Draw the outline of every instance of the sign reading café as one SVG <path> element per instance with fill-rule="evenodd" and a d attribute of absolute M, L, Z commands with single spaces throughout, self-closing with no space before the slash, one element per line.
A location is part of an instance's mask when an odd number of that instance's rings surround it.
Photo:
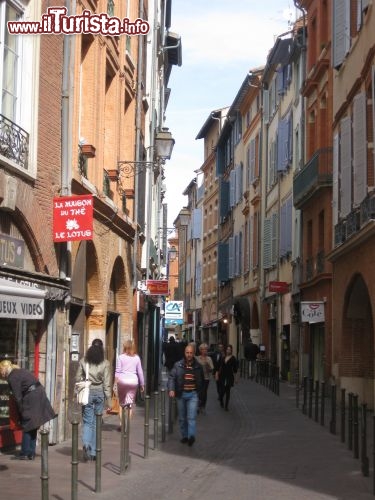
<path fill-rule="evenodd" d="M 53 201 L 53 239 L 55 243 L 62 242 L 84 240 L 91 240 L 93 237 L 93 195 L 76 195 L 78 196 L 55 197 Z"/>

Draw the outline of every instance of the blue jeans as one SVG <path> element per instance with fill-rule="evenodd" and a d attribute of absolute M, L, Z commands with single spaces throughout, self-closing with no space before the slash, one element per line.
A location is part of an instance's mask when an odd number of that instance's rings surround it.
<path fill-rule="evenodd" d="M 83 445 L 86 449 L 88 454 L 92 456 L 96 456 L 96 414 L 102 414 L 104 407 L 104 397 L 103 388 L 97 389 L 90 387 L 89 401 L 88 404 L 82 407 L 82 416 L 83 420 L 82 431 L 82 439 Z"/>
<path fill-rule="evenodd" d="M 196 420 L 198 404 L 198 396 L 196 391 L 189 392 L 182 392 L 182 396 L 177 398 L 177 403 L 179 422 L 180 430 L 182 438 L 195 437 L 196 431 Z"/>
<path fill-rule="evenodd" d="M 37 436 L 37 432 L 38 428 L 33 430 L 27 431 L 23 431 L 21 450 L 20 454 L 22 455 L 35 457 L 36 447 Z"/>

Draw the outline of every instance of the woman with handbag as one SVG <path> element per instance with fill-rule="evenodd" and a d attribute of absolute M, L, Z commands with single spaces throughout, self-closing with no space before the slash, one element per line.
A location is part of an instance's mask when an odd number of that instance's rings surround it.
<path fill-rule="evenodd" d="M 16 404 L 20 419 L 20 423 L 23 430 L 21 449 L 20 454 L 14 456 L 12 459 L 25 460 L 34 460 L 36 447 L 37 436 L 37 432 L 40 426 L 57 417 L 49 401 L 44 388 L 36 377 L 29 371 L 11 363 L 8 359 L 0 362 L 0 378 L 7 380 Z"/>
<path fill-rule="evenodd" d="M 120 410 L 119 414 L 121 423 L 121 415 L 123 407 L 127 407 L 131 408 L 134 404 L 138 387 L 139 385 L 141 392 L 144 392 L 144 376 L 140 358 L 136 353 L 135 348 L 135 344 L 133 340 L 127 340 L 124 344 L 123 349 L 123 353 L 117 358 L 115 376 L 115 384 L 120 405 Z"/>
<path fill-rule="evenodd" d="M 102 339 L 94 339 L 91 346 L 88 349 L 84 357 L 80 360 L 76 376 L 76 383 L 87 379 L 90 383 L 88 403 L 82 406 L 82 417 L 83 421 L 82 430 L 82 437 L 84 460 L 96 460 L 96 414 L 102 414 L 104 410 L 105 401 L 107 410 L 111 405 L 111 371 L 109 361 L 105 359 Z"/>
<path fill-rule="evenodd" d="M 230 391 L 234 384 L 235 380 L 235 375 L 238 370 L 238 363 L 236 357 L 232 353 L 232 345 L 228 345 L 226 348 L 225 355 L 221 360 L 219 368 L 217 374 L 219 382 L 220 390 L 219 398 L 221 407 L 224 407 L 224 395 L 225 397 L 225 410 L 228 411 L 229 402 L 230 398 Z"/>

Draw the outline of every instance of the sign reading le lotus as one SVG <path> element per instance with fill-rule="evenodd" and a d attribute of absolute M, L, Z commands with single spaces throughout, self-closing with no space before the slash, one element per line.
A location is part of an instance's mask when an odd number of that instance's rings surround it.
<path fill-rule="evenodd" d="M 53 201 L 53 238 L 54 242 L 62 242 L 82 240 L 89 240 L 93 239 L 93 195 L 76 196 L 55 197 Z"/>
<path fill-rule="evenodd" d="M 324 302 L 301 302 L 301 322 L 314 323 L 324 322 L 325 320 L 324 306 Z"/>

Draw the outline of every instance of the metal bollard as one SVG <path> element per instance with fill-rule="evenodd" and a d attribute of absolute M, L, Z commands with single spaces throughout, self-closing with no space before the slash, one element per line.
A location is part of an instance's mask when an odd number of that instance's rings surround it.
<path fill-rule="evenodd" d="M 345 392 L 346 392 L 345 388 L 342 388 L 341 391 L 341 427 L 340 431 L 341 437 L 341 442 L 345 443 L 345 434 L 346 418 L 345 420 L 346 414 L 346 404 L 345 406 L 346 399 Z"/>
<path fill-rule="evenodd" d="M 323 426 L 324 426 L 325 422 L 325 383 L 323 380 L 321 383 L 321 399 L 320 418 L 320 425 Z"/>
<path fill-rule="evenodd" d="M 173 410 L 174 412 L 173 403 L 173 398 L 168 397 L 168 432 L 169 434 L 173 433 Z"/>
<path fill-rule="evenodd" d="M 302 413 L 305 414 L 307 413 L 307 384 L 308 378 L 306 375 L 303 379 L 303 398 Z"/>
<path fill-rule="evenodd" d="M 158 414 L 159 408 L 159 395 L 157 391 L 155 391 L 154 394 L 154 450 L 158 449 L 158 424 L 159 418 Z"/>
<path fill-rule="evenodd" d="M 150 400 L 150 396 L 146 394 L 145 399 L 145 407 L 144 428 L 144 458 L 148 458 L 149 446 L 149 414 Z"/>
<path fill-rule="evenodd" d="M 296 393 L 296 408 L 299 408 L 300 390 L 299 379 L 299 371 L 297 368 L 295 374 Z"/>
<path fill-rule="evenodd" d="M 166 393 L 165 389 L 162 389 L 161 392 L 161 441 L 165 443 L 166 437 L 166 431 L 165 427 L 166 419 Z"/>
<path fill-rule="evenodd" d="M 319 418 L 319 380 L 315 381 L 315 421 L 318 422 Z"/>
<path fill-rule="evenodd" d="M 102 445 L 102 413 L 98 413 L 96 416 L 96 452 L 95 475 L 95 492 L 101 492 L 101 467 Z"/>
<path fill-rule="evenodd" d="M 71 500 L 78 500 L 77 492 L 78 493 L 78 437 L 78 432 L 79 420 L 72 420 L 72 456 L 71 463 L 72 467 L 71 474 Z"/>
<path fill-rule="evenodd" d="M 41 482 L 42 500 L 49 500 L 49 487 L 48 480 L 49 482 L 48 467 L 48 440 L 49 430 L 43 429 L 40 431 L 41 437 Z"/>
<path fill-rule="evenodd" d="M 121 423 L 121 437 L 120 460 L 120 474 L 125 474 L 126 470 L 129 468 L 130 464 L 129 448 L 130 428 L 130 408 L 131 407 L 127 406 L 122 408 Z"/>
<path fill-rule="evenodd" d="M 353 454 L 354 458 L 359 458 L 359 429 L 358 408 L 358 395 L 353 395 Z"/>
<path fill-rule="evenodd" d="M 309 401 L 308 414 L 309 418 L 312 418 L 313 402 L 313 379 L 311 378 L 309 378 Z"/>
<path fill-rule="evenodd" d="M 353 393 L 350 392 L 348 395 L 348 449 L 351 450 L 353 449 Z"/>
<path fill-rule="evenodd" d="M 331 416 L 330 427 L 330 431 L 332 434 L 336 434 L 336 385 L 332 383 L 331 388 Z"/>
<path fill-rule="evenodd" d="M 363 476 L 368 477 L 369 475 L 369 460 L 367 454 L 367 404 L 363 403 L 361 406 L 362 411 L 361 413 L 362 419 L 362 423 L 361 430 L 362 428 L 361 458 L 361 468 Z"/>

